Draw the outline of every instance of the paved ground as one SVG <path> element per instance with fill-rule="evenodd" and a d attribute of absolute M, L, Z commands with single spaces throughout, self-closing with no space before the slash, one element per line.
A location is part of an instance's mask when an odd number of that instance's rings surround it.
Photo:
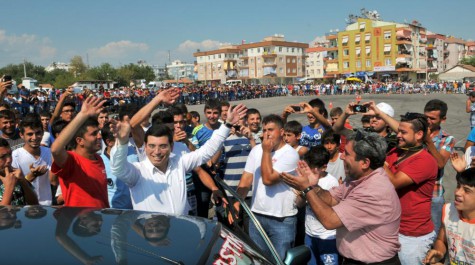
<path fill-rule="evenodd" d="M 362 102 L 366 101 L 373 100 L 377 103 L 381 102 L 385 102 L 391 105 L 395 110 L 396 117 L 409 111 L 414 112 L 423 112 L 423 108 L 426 102 L 431 99 L 440 99 L 446 102 L 449 108 L 446 123 L 442 125 L 444 129 L 456 138 L 456 151 L 461 152 L 465 144 L 465 140 L 470 130 L 469 123 L 469 114 L 465 112 L 465 103 L 468 96 L 457 94 L 430 94 L 428 95 L 418 94 L 416 95 L 362 95 Z M 237 101 L 244 103 L 249 108 L 258 108 L 263 116 L 273 113 L 280 115 L 286 105 L 293 104 L 305 101 L 307 102 L 315 97 L 310 96 L 300 97 L 291 96 L 289 97 L 283 97 Z M 456 184 L 455 179 L 455 172 L 452 168 L 449 161 L 446 166 L 445 171 L 446 176 L 444 186 L 446 190 L 445 196 L 447 200 L 453 201 L 453 192 Z M 343 108 L 350 102 L 355 100 L 355 96 L 321 96 L 322 100 L 326 103 L 327 109 L 330 102 L 334 107 L 339 106 Z M 307 124 L 305 115 L 296 114 L 289 117 L 289 120 L 296 119 L 304 125 Z M 199 112 L 202 116 L 202 121 L 204 117 L 203 112 L 204 105 L 194 105 L 188 107 L 189 111 L 194 110 Z M 356 127 L 360 126 L 360 116 L 357 115 L 350 118 L 351 124 Z M 233 104 L 238 102 L 232 102 Z"/>

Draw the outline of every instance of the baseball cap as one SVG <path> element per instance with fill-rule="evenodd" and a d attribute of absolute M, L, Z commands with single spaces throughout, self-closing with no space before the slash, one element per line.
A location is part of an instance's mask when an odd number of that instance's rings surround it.
<path fill-rule="evenodd" d="M 388 104 L 384 102 L 382 102 L 376 105 L 376 107 L 377 107 L 383 112 L 389 116 L 392 117 L 394 117 L 394 109 Z"/>

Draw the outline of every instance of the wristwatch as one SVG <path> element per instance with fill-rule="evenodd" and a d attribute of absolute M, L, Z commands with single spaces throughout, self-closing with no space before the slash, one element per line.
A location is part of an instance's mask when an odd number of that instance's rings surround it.
<path fill-rule="evenodd" d="M 225 121 L 225 126 L 229 128 L 230 130 L 233 126 L 233 124 L 226 122 Z"/>
<path fill-rule="evenodd" d="M 300 194 L 303 198 L 307 199 L 306 198 L 307 193 L 314 189 L 314 187 L 312 186 L 310 186 L 305 189 L 301 191 L 300 190 Z"/>

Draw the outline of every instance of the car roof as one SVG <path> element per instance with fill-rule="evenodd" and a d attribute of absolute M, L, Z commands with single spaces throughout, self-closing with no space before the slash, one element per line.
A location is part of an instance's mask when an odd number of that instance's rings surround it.
<path fill-rule="evenodd" d="M 15 206 L 8 207 L 0 206 L 0 237 L 4 239 L 0 249 L 3 264 L 83 264 L 74 256 L 81 256 L 91 258 L 101 256 L 101 264 L 116 264 L 120 260 L 127 260 L 127 264 L 212 264 L 223 257 L 219 255 L 226 252 L 226 245 L 231 249 L 241 248 L 242 253 L 236 253 L 236 257 L 241 256 L 254 263 L 270 264 L 258 251 L 254 250 L 217 222 L 202 218 L 189 216 L 176 216 L 159 213 L 155 213 L 127 210 L 82 208 L 64 207 L 60 208 L 36 206 L 19 207 Z M 234 245 L 226 244 L 231 241 Z"/>

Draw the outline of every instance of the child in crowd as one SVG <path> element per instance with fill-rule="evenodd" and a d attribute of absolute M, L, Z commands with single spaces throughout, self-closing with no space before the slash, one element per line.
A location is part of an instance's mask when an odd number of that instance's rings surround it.
<path fill-rule="evenodd" d="M 311 249 L 312 253 L 311 259 L 308 264 L 316 264 L 320 265 L 327 264 L 338 264 L 338 253 L 336 245 L 336 230 L 326 230 L 323 226 L 316 218 L 311 208 L 307 204 L 305 223 L 305 229 L 306 233 L 305 240 L 305 245 Z M 310 185 L 314 186 L 318 183 L 321 188 L 327 190 L 339 185 L 339 183 L 335 177 L 326 172 L 327 165 L 330 159 L 330 154 L 323 146 L 319 145 L 311 148 L 305 155 L 303 159 L 308 165 L 314 174 L 308 176 Z M 297 196 L 297 206 L 301 206 L 305 205 L 305 199 L 301 196 Z"/>
<path fill-rule="evenodd" d="M 295 149 L 298 153 L 301 158 L 308 152 L 308 148 L 304 146 L 299 145 L 300 139 L 301 138 L 302 126 L 299 122 L 295 121 L 288 121 L 284 126 L 284 141 Z"/>
<path fill-rule="evenodd" d="M 439 231 L 438 237 L 434 243 L 433 249 L 428 252 L 424 262 L 427 264 L 434 264 L 439 262 L 445 255 L 448 250 L 449 264 L 475 264 L 475 254 L 474 250 L 475 242 L 475 168 L 470 168 L 457 175 L 457 186 L 454 193 L 455 197 L 454 203 L 448 203 L 444 205 L 442 216 L 442 225 Z"/>

